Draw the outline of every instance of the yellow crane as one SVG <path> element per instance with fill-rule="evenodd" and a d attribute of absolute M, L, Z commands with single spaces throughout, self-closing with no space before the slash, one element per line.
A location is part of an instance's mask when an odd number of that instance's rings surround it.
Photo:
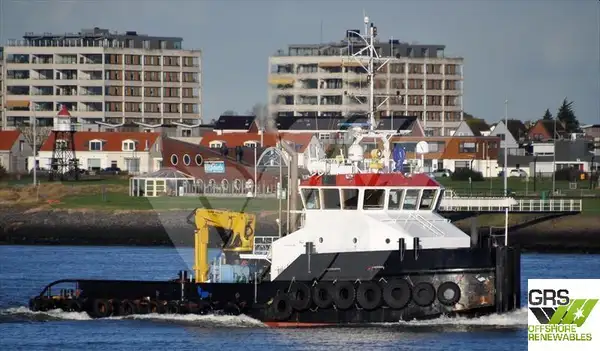
<path fill-rule="evenodd" d="M 195 228 L 195 242 L 194 273 L 196 282 L 204 282 L 207 280 L 208 268 L 208 258 L 209 228 L 212 227 L 216 228 L 224 243 L 223 248 L 224 252 L 253 252 L 256 215 L 252 214 L 223 210 L 197 208 L 189 217 L 193 217 Z"/>

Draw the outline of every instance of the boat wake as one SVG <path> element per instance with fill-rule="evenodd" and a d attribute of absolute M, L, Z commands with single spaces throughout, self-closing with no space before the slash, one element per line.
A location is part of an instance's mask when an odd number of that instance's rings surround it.
<path fill-rule="evenodd" d="M 238 316 L 224 315 L 179 315 L 157 314 L 139 315 L 123 316 L 103 318 L 102 320 L 145 320 L 186 325 L 213 327 L 266 327 L 263 323 L 252 318 L 242 315 Z M 41 312 L 35 312 L 26 307 L 17 307 L 0 310 L 0 323 L 4 323 L 30 321 L 41 321 L 39 322 L 64 320 L 77 321 L 88 321 L 97 320 L 92 318 L 86 312 L 65 312 L 59 309 Z"/>
<path fill-rule="evenodd" d="M 402 329 L 427 331 L 432 330 L 463 331 L 477 329 L 521 329 L 527 326 L 527 309 L 523 308 L 516 311 L 503 314 L 494 314 L 477 318 L 453 317 L 443 317 L 427 320 L 402 321 L 395 323 L 378 323 L 370 326 L 385 327 L 393 327 Z M 244 315 L 237 316 L 225 315 L 180 315 L 147 314 L 126 316 L 110 317 L 101 320 L 144 320 L 185 325 L 212 327 L 266 327 L 262 322 Z M 66 320 L 75 321 L 88 321 L 95 320 L 84 312 L 65 312 L 59 309 L 42 312 L 35 312 L 25 307 L 19 307 L 0 310 L 0 323 L 5 323 L 29 321 L 37 321 L 41 322 Z M 365 327 L 369 325 L 361 325 Z"/>
<path fill-rule="evenodd" d="M 386 323 L 385 326 L 398 327 L 405 329 L 423 330 L 423 331 L 435 329 L 437 331 L 443 330 L 450 331 L 466 331 L 480 329 L 522 329 L 527 327 L 528 319 L 527 308 L 522 308 L 514 311 L 502 314 L 493 314 L 475 318 L 459 317 L 443 317 L 427 320 L 402 321 L 398 323 Z"/>

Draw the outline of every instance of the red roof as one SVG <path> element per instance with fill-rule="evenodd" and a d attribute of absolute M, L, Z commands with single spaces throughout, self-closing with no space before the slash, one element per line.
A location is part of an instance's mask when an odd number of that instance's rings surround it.
<path fill-rule="evenodd" d="M 7 151 L 11 149 L 20 136 L 20 132 L 18 131 L 0 131 L 0 150 L 3 151 Z"/>
<path fill-rule="evenodd" d="M 301 186 L 332 186 L 383 187 L 399 186 L 410 187 L 440 187 L 439 183 L 425 174 L 414 174 L 411 176 L 406 176 L 400 173 L 363 173 L 361 174 L 324 175 L 323 176 L 315 175 L 301 182 Z"/>
<path fill-rule="evenodd" d="M 64 105 L 62 105 L 60 110 L 57 115 L 59 117 L 61 117 L 70 118 L 71 116 L 66 106 Z"/>
<path fill-rule="evenodd" d="M 249 141 L 255 141 L 260 144 L 261 140 L 261 136 L 259 133 L 245 132 L 235 133 L 237 132 L 218 134 L 215 132 L 207 132 L 202 137 L 200 144 L 202 146 L 209 147 L 212 141 L 222 141 L 230 148 L 238 146 L 243 146 L 244 142 Z M 275 133 L 265 132 L 262 137 L 264 147 L 271 147 L 276 146 L 280 139 L 285 141 L 289 141 L 301 146 L 298 151 L 302 152 L 309 144 L 314 134 L 310 133 Z"/>
<path fill-rule="evenodd" d="M 103 141 L 102 151 L 109 152 L 117 152 L 122 151 L 122 142 L 126 140 L 132 140 L 136 141 L 136 151 L 143 152 L 147 144 L 151 148 L 160 136 L 160 133 L 132 132 L 76 132 L 74 135 L 75 151 L 89 151 L 89 142 L 93 140 L 99 140 Z M 41 147 L 40 151 L 52 151 L 55 138 L 55 133 L 51 133 L 48 138 Z"/>

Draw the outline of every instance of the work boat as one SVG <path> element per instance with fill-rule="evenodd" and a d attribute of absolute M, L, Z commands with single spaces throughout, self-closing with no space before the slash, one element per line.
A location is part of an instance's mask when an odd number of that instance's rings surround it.
<path fill-rule="evenodd" d="M 510 247 L 472 246 L 470 238 L 435 212 L 444 190 L 436 181 L 423 174 L 404 175 L 400 173 L 359 173 L 355 174 L 314 175 L 303 181 L 299 187 L 305 218 L 301 228 L 281 238 L 254 236 L 255 215 L 197 208 L 192 217 L 196 227 L 195 273 L 180 272 L 179 277 L 171 281 L 63 280 L 52 283 L 29 302 L 32 310 L 62 309 L 66 311 L 85 311 L 94 318 L 152 313 L 167 314 L 245 314 L 270 326 L 317 326 L 370 323 L 432 318 L 444 315 L 476 316 L 510 311 L 519 307 L 520 275 L 520 258 L 518 250 Z M 225 243 L 221 257 L 208 263 L 208 229 L 212 226 L 226 229 L 221 231 Z"/>
<path fill-rule="evenodd" d="M 474 316 L 511 311 L 520 308 L 520 254 L 517 249 L 505 246 L 493 247 L 487 242 L 472 239 L 437 213 L 445 188 L 424 173 L 403 174 L 404 152 L 397 145 L 391 150 L 389 141 L 394 133 L 377 131 L 374 111 L 370 111 L 368 128 L 356 127 L 340 132 L 348 133 L 353 140 L 342 162 L 333 163 L 326 160 L 317 160 L 309 166 L 315 173 L 300 182 L 297 167 L 291 167 L 289 183 L 291 230 L 285 237 L 255 236 L 256 215 L 248 213 L 204 208 L 195 209 L 187 219 L 195 226 L 194 272 L 181 271 L 176 279 L 165 281 L 146 281 L 71 279 L 55 281 L 30 300 L 30 309 L 43 311 L 58 308 L 68 311 L 84 311 L 95 318 L 136 314 L 244 314 L 272 326 L 319 326 L 376 323 L 435 318 L 441 316 Z M 376 52 L 373 47 L 374 27 L 366 18 L 368 69 L 372 86 L 374 79 Z M 208 252 L 210 227 L 218 228 L 223 250 L 217 258 L 209 260 Z M 364 149 L 360 142 L 377 140 L 382 150 L 372 150 L 370 159 L 364 159 Z M 285 143 L 281 143 L 293 166 L 298 164 L 295 150 Z M 368 106 L 373 106 L 374 90 L 371 86 Z M 359 62 L 365 59 L 360 50 L 353 57 Z M 303 211 L 295 211 L 296 202 L 302 202 Z M 297 212 L 302 212 L 303 222 L 296 219 Z"/>

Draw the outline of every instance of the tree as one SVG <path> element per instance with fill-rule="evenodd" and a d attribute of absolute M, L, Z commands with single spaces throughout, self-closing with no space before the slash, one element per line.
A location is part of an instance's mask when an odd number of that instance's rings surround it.
<path fill-rule="evenodd" d="M 477 119 L 474 116 L 468 113 L 463 111 L 463 120 L 470 120 Z"/>
<path fill-rule="evenodd" d="M 546 110 L 543 116 L 543 120 L 552 120 L 553 118 L 553 116 L 549 110 L 550 109 L 546 109 Z"/>
<path fill-rule="evenodd" d="M 52 127 L 43 127 L 37 126 L 35 129 L 35 136 L 36 152 L 39 152 L 42 144 L 46 141 L 52 130 Z M 26 143 L 30 146 L 33 151 L 34 147 L 34 129 L 32 125 L 26 124 L 28 125 L 22 125 L 17 128 L 23 136 Z"/>
<path fill-rule="evenodd" d="M 573 101 L 569 101 L 565 98 L 556 115 L 557 119 L 565 125 L 565 129 L 567 133 L 577 133 L 581 132 L 579 122 L 576 117 L 573 110 Z"/>
<path fill-rule="evenodd" d="M 222 113 L 223 116 L 236 116 L 239 114 L 235 111 L 231 110 L 227 110 Z"/>

